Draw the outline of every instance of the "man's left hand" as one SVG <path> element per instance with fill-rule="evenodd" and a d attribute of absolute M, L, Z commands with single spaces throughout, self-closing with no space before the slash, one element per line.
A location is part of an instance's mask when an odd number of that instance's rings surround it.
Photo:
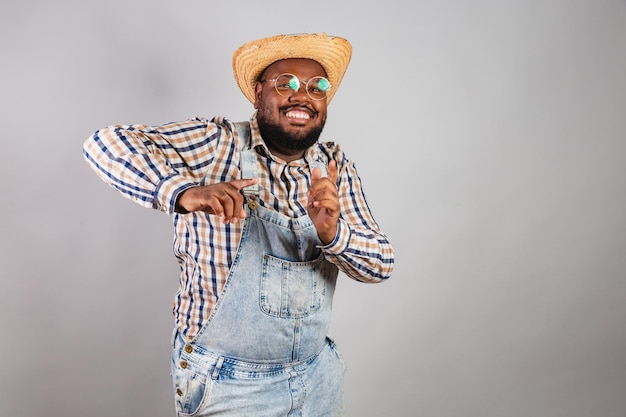
<path fill-rule="evenodd" d="M 320 238 L 324 244 L 328 244 L 332 242 L 336 235 L 338 222 L 340 213 L 340 207 L 338 195 L 338 190 L 336 185 L 337 179 L 337 168 L 335 160 L 331 160 L 329 164 L 327 177 L 322 177 L 320 168 L 314 168 L 312 172 L 311 185 L 308 195 L 307 213 L 312 220 Z"/>

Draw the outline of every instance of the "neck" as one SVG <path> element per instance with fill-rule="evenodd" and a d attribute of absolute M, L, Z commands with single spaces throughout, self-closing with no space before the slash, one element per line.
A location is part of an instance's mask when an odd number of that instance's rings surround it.
<path fill-rule="evenodd" d="M 305 151 L 299 150 L 286 149 L 274 146 L 270 146 L 270 145 L 266 143 L 269 149 L 273 156 L 279 158 L 288 163 L 302 158 L 304 157 Z"/>

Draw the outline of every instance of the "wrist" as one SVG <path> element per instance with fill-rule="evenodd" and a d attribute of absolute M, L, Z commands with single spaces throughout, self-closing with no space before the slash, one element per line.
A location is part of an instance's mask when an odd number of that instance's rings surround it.
<path fill-rule="evenodd" d="M 175 212 L 182 214 L 187 214 L 193 210 L 189 205 L 190 197 L 193 192 L 192 190 L 198 187 L 192 187 L 186 189 L 179 193 L 176 199 L 175 204 Z"/>

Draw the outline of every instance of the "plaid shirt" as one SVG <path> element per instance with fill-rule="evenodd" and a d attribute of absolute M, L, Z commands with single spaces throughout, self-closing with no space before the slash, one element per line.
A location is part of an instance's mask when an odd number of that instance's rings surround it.
<path fill-rule="evenodd" d="M 210 121 L 200 118 L 154 127 L 142 125 L 114 126 L 97 131 L 85 142 L 83 150 L 87 161 L 101 179 L 140 205 L 172 214 L 175 227 L 174 253 L 181 267 L 180 286 L 175 298 L 173 307 L 177 326 L 184 335 L 192 338 L 206 322 L 224 285 L 239 243 L 242 222 L 225 225 L 213 216 L 203 212 L 175 213 L 175 203 L 181 192 L 191 187 L 207 183 L 218 183 L 240 178 L 238 145 L 233 124 L 225 118 L 217 117 Z M 349 277 L 359 281 L 371 283 L 385 281 L 390 275 L 394 265 L 393 248 L 378 226 L 369 210 L 355 166 L 333 142 L 319 143 L 307 151 L 304 158 L 288 163 L 275 159 L 268 150 L 260 135 L 255 115 L 251 120 L 252 146 L 256 148 L 261 162 L 259 176 L 260 204 L 296 219 L 306 215 L 307 192 L 310 182 L 308 162 L 315 155 L 321 155 L 328 162 L 332 157 L 338 164 L 338 184 L 341 212 L 337 235 L 331 244 L 322 247 L 325 257 Z"/>

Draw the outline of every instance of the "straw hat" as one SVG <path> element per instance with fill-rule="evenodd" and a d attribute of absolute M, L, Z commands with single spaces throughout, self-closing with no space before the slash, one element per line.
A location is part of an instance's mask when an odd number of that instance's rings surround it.
<path fill-rule="evenodd" d="M 352 49 L 351 44 L 344 38 L 329 36 L 324 33 L 318 34 L 303 34 L 279 35 L 248 42 L 236 50 L 233 56 L 233 65 L 234 75 L 238 85 L 245 97 L 254 104 L 255 100 L 255 85 L 264 70 L 276 61 L 291 58 L 305 58 L 315 60 L 325 69 L 327 77 L 332 87 L 328 93 L 327 101 L 329 104 L 340 84 L 350 60 Z"/>

